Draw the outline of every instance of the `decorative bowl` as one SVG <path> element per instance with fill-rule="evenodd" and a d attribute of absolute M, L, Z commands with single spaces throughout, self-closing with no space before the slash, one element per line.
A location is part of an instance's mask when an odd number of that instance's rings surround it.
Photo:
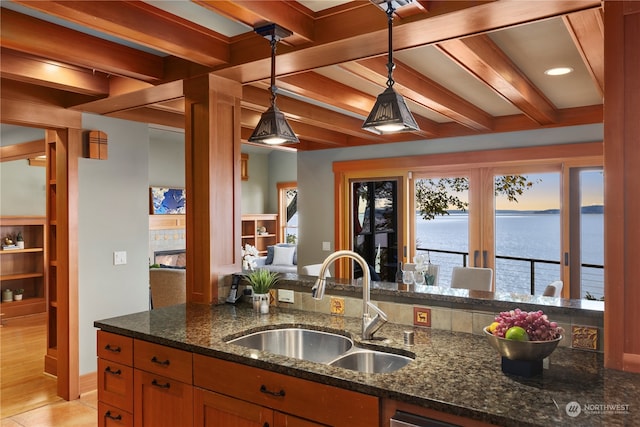
<path fill-rule="evenodd" d="M 545 341 L 522 341 L 508 340 L 489 333 L 486 326 L 483 330 L 491 346 L 502 356 L 510 360 L 527 361 L 536 361 L 541 360 L 549 356 L 555 349 L 564 336 L 561 336 L 553 340 Z"/>

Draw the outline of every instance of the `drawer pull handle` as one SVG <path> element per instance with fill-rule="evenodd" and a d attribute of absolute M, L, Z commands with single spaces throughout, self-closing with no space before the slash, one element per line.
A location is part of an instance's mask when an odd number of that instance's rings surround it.
<path fill-rule="evenodd" d="M 263 425 L 263 427 L 270 427 L 268 422 L 265 422 Z"/>
<path fill-rule="evenodd" d="M 113 420 L 118 421 L 122 420 L 122 416 L 120 414 L 116 415 L 115 416 L 111 414 L 111 411 L 107 411 L 105 414 L 105 418 L 108 418 Z"/>
<path fill-rule="evenodd" d="M 151 360 L 151 362 L 152 362 L 159 365 L 168 366 L 170 365 L 170 360 L 166 359 L 168 360 L 161 361 L 155 356 L 153 356 Z"/>
<path fill-rule="evenodd" d="M 160 388 L 169 389 L 170 387 L 170 383 L 166 382 L 168 383 L 161 384 L 155 379 L 153 379 L 151 383 L 152 385 Z"/>
<path fill-rule="evenodd" d="M 110 366 L 108 366 L 105 368 L 105 372 L 114 375 L 121 375 L 121 373 L 122 373 L 120 369 L 115 370 L 112 370 Z"/>
<path fill-rule="evenodd" d="M 109 344 L 107 344 L 104 348 L 105 350 L 110 351 L 116 353 L 120 353 L 121 351 L 121 347 L 117 346 L 113 347 Z"/>
<path fill-rule="evenodd" d="M 284 397 L 285 395 L 285 391 L 281 389 L 281 390 L 277 392 L 269 390 L 265 385 L 261 385 L 260 390 L 260 392 L 274 396 L 279 397 Z"/>

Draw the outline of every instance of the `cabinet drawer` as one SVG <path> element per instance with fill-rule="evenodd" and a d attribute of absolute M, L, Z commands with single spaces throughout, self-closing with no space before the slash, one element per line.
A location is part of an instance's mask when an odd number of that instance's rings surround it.
<path fill-rule="evenodd" d="M 175 379 L 187 384 L 192 384 L 192 353 L 140 340 L 134 340 L 134 367 L 140 369 L 170 378 Z"/>
<path fill-rule="evenodd" d="M 200 355 L 194 353 L 194 385 L 212 391 L 267 407 L 303 418 L 334 426 L 366 427 L 379 425 L 379 402 L 377 397 L 367 395 L 343 389 L 243 365 Z"/>
<path fill-rule="evenodd" d="M 129 366 L 133 366 L 133 339 L 131 338 L 99 330 L 97 333 L 97 356 L 100 358 L 120 363 Z"/>
<path fill-rule="evenodd" d="M 136 427 L 193 427 L 193 402 L 193 386 L 170 378 L 135 369 L 134 374 L 134 423 Z"/>
<path fill-rule="evenodd" d="M 133 427 L 133 416 L 132 414 L 121 409 L 105 403 L 103 402 L 98 402 L 98 427 Z"/>
<path fill-rule="evenodd" d="M 99 400 L 129 412 L 133 412 L 133 368 L 111 361 L 102 359 L 98 359 L 98 390 Z"/>

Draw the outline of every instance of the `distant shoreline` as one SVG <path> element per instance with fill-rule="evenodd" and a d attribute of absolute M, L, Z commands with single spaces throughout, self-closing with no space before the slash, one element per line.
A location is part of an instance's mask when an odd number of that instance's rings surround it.
<path fill-rule="evenodd" d="M 530 215 L 545 214 L 559 214 L 561 209 L 546 209 L 544 210 L 496 210 L 496 214 L 512 214 L 525 215 L 532 214 Z M 580 209 L 582 214 L 604 214 L 604 205 L 592 205 L 590 206 L 584 206 Z M 457 210 L 451 210 L 447 212 L 451 215 L 465 215 L 468 213 L 463 211 Z"/>

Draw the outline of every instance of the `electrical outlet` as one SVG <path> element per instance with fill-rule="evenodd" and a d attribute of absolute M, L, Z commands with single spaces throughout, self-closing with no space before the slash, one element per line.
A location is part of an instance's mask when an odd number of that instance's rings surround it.
<path fill-rule="evenodd" d="M 122 265 L 127 264 L 127 252 L 125 251 L 115 251 L 113 254 L 113 264 L 116 265 Z"/>
<path fill-rule="evenodd" d="M 278 302 L 294 303 L 294 290 L 278 289 Z"/>
<path fill-rule="evenodd" d="M 322 244 L 322 250 L 325 251 L 329 251 L 331 250 L 331 246 L 330 242 L 326 241 L 323 241 Z"/>

